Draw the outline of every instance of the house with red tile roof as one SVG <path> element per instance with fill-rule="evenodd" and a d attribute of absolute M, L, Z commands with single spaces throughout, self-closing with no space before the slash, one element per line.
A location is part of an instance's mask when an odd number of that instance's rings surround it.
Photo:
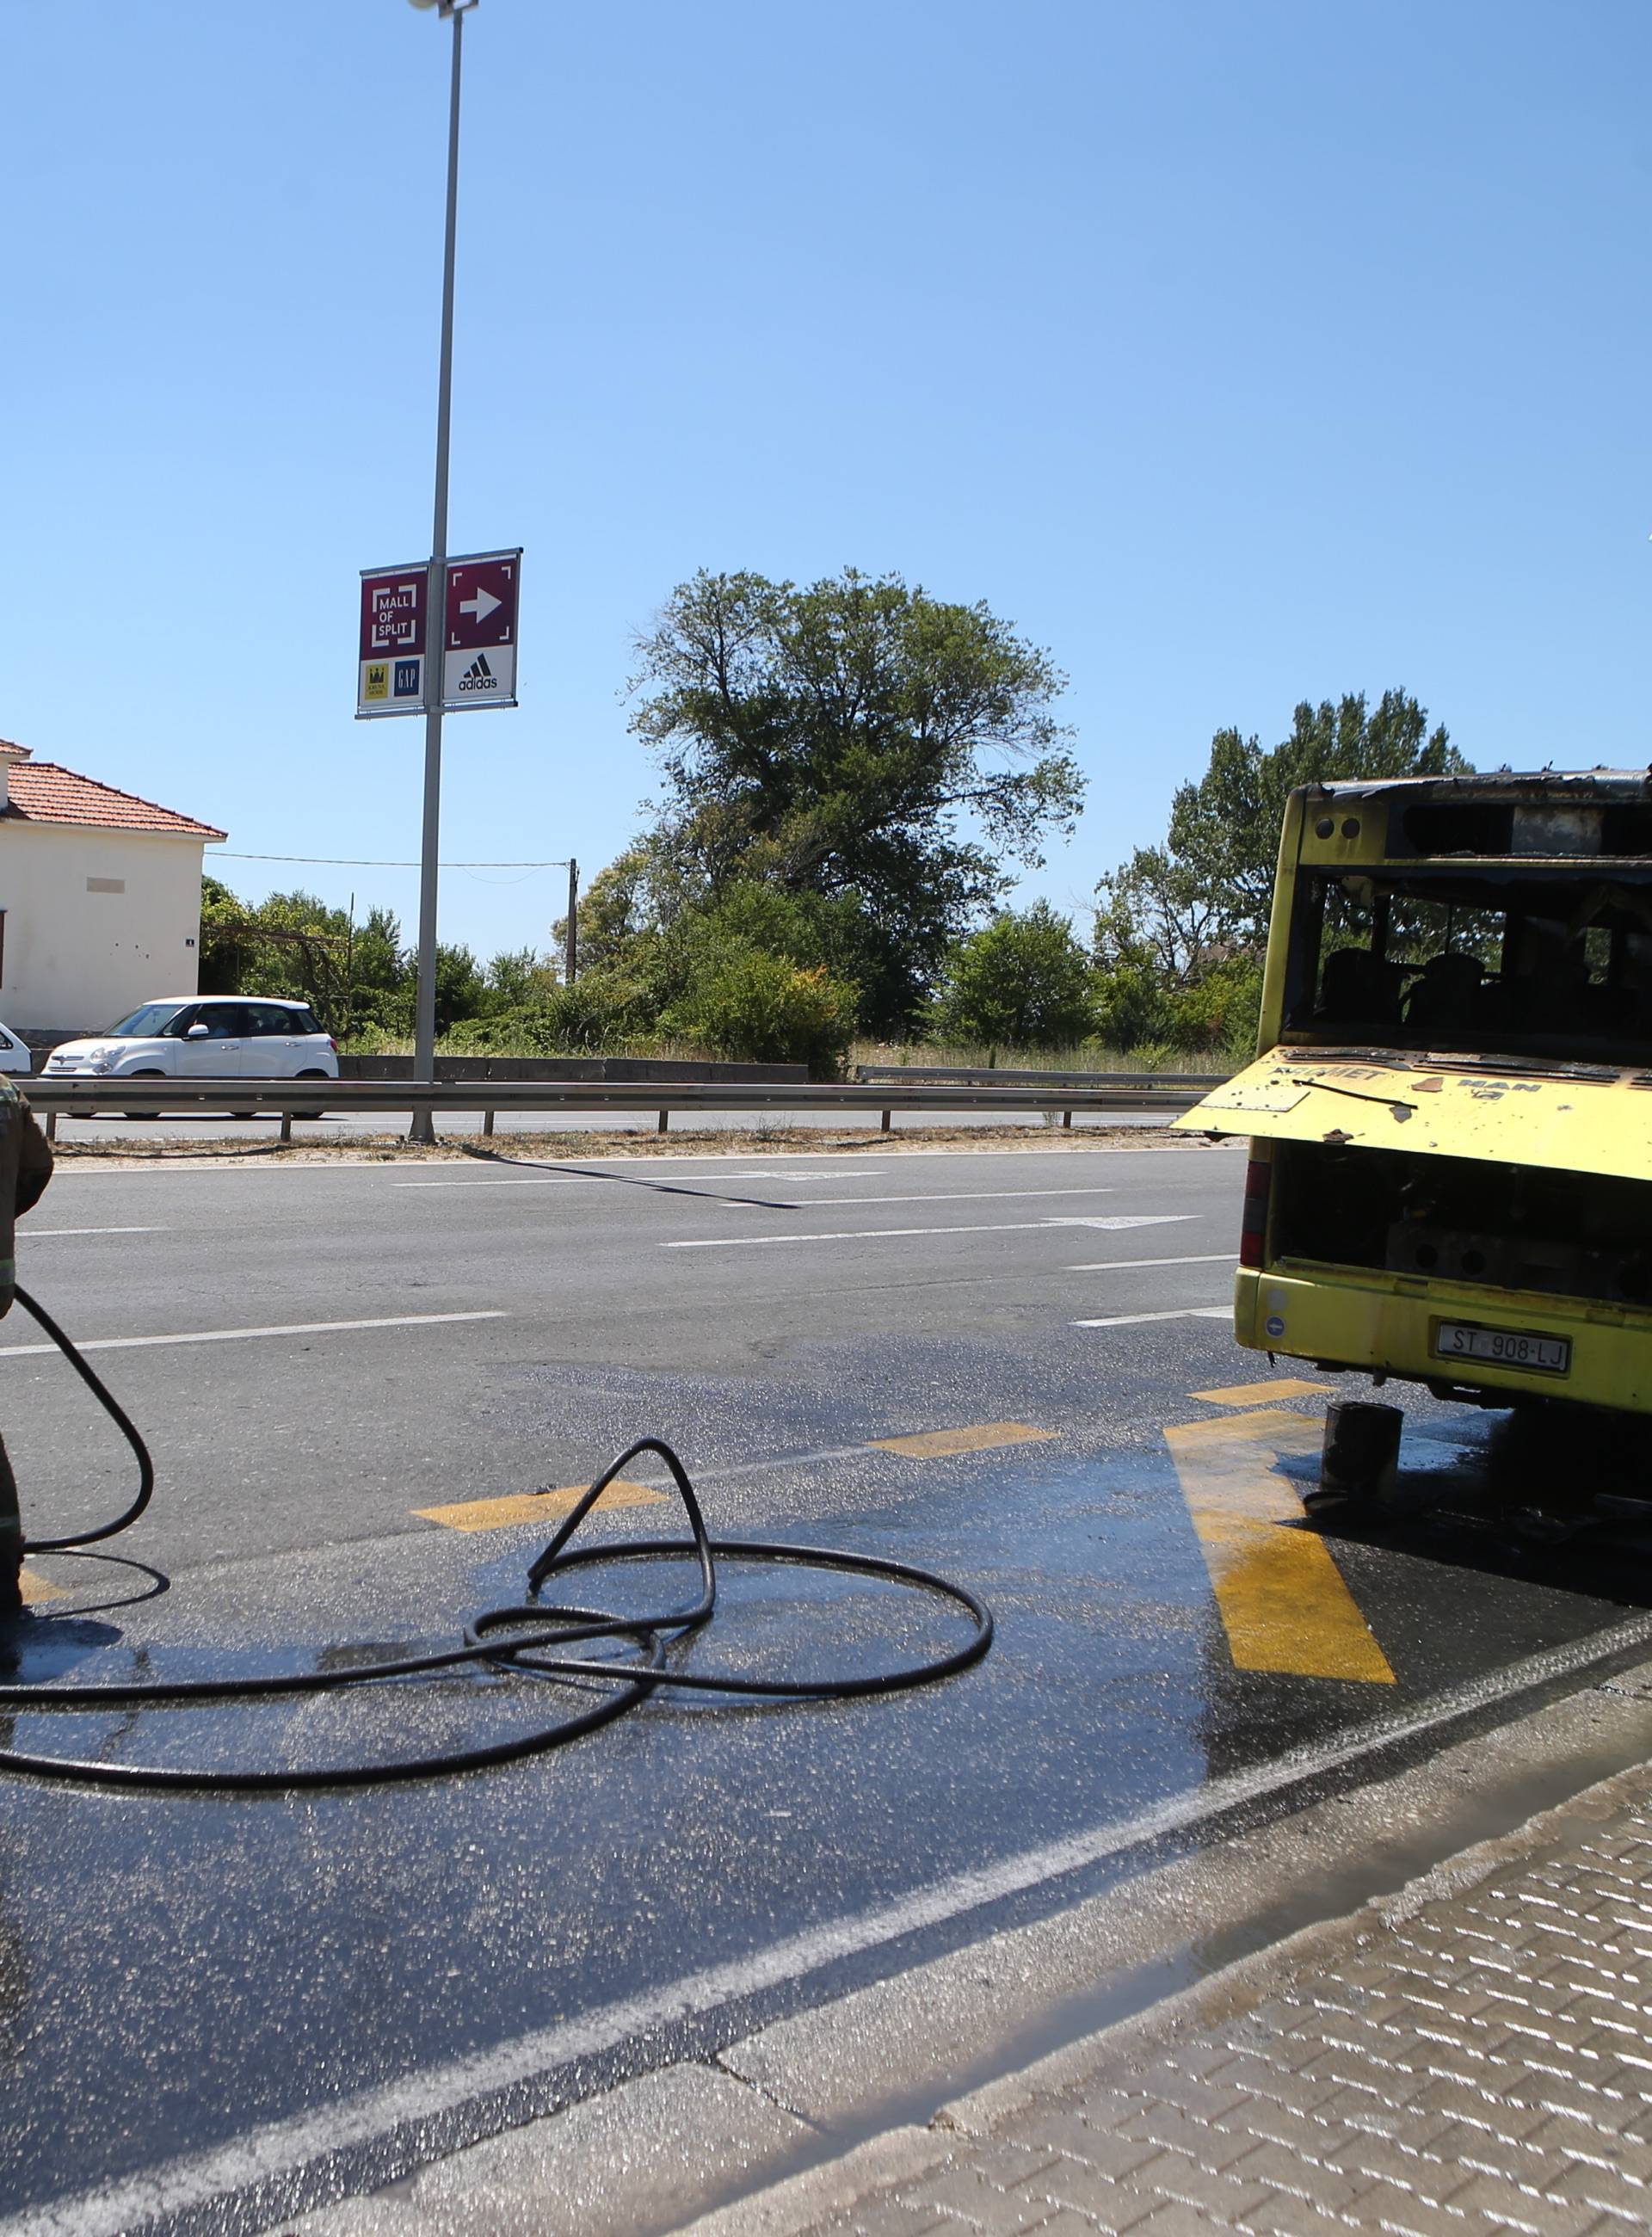
<path fill-rule="evenodd" d="M 65 1034 L 105 1027 L 149 998 L 197 991 L 202 848 L 228 836 L 219 828 L 57 764 L 34 760 L 30 749 L 0 740 L 0 1019 L 19 1032 Z"/>

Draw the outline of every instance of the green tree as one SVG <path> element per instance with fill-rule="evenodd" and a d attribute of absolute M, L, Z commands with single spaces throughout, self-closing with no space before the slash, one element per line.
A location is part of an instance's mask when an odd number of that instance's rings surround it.
<path fill-rule="evenodd" d="M 578 969 L 581 973 L 627 967 L 634 958 L 638 943 L 652 937 L 688 904 L 703 894 L 703 884 L 691 891 L 655 833 L 640 836 L 591 879 L 578 902 Z M 565 946 L 566 920 L 558 919 L 552 931 L 559 947 Z"/>
<path fill-rule="evenodd" d="M 472 952 L 466 945 L 438 943 L 436 960 L 435 1012 L 437 1033 L 445 1036 L 458 1021 L 482 1014 L 487 1007 L 488 983 Z"/>
<path fill-rule="evenodd" d="M 1090 959 L 1074 933 L 1071 922 L 1041 899 L 1023 912 L 1002 911 L 988 925 L 961 941 L 948 957 L 942 987 L 933 1013 L 935 1031 L 942 1039 L 1023 1046 L 1060 1046 L 1082 1039 L 1095 1028 Z"/>
<path fill-rule="evenodd" d="M 243 981 L 257 963 L 257 949 L 254 937 L 243 928 L 250 914 L 248 907 L 221 881 L 209 874 L 202 874 L 198 985 L 202 994 L 232 994 L 244 991 Z"/>
<path fill-rule="evenodd" d="M 1413 696 L 1391 689 L 1371 708 L 1364 694 L 1296 706 L 1290 734 L 1272 749 L 1230 728 L 1214 735 L 1205 775 L 1176 790 L 1164 845 L 1137 848 L 1126 864 L 1098 882 L 1095 949 L 1103 1033 L 1118 1046 L 1153 1039 L 1188 1049 L 1237 1046 L 1252 1025 L 1257 1009 L 1281 824 L 1289 792 L 1305 783 L 1467 773 L 1470 767 Z"/>
<path fill-rule="evenodd" d="M 1265 940 L 1281 824 L 1287 795 L 1298 785 L 1338 780 L 1373 780 L 1468 773 L 1471 766 L 1450 743 L 1444 724 L 1430 729 L 1426 711 L 1412 696 L 1397 688 L 1384 692 L 1373 709 L 1363 693 L 1296 707 L 1290 735 L 1270 750 L 1231 728 L 1214 735 L 1207 769 L 1199 782 L 1182 785 L 1174 795 L 1165 848 L 1139 850 L 1122 871 L 1100 882 L 1105 904 L 1121 899 L 1135 911 L 1140 934 L 1152 947 L 1180 959 L 1170 966 L 1184 975 L 1203 949 L 1260 947 Z"/>
<path fill-rule="evenodd" d="M 940 602 L 894 575 L 875 578 L 850 571 L 803 587 L 750 574 L 698 575 L 673 592 L 655 630 L 640 643 L 633 729 L 656 753 L 666 784 L 650 874 L 657 894 L 668 862 L 677 897 L 714 898 L 737 880 L 847 903 L 862 920 L 860 980 L 868 1026 L 896 1030 L 920 1008 L 948 948 L 979 910 L 1007 888 L 1006 860 L 1036 867 L 1043 835 L 1073 829 L 1084 783 L 1050 707 L 1066 683 L 1049 659 L 985 607 Z M 626 896 L 633 907 L 642 896 L 633 878 Z"/>
<path fill-rule="evenodd" d="M 488 963 L 485 974 L 486 997 L 485 1008 L 487 1013 L 519 1006 L 540 998 L 558 982 L 553 960 L 529 947 L 496 954 Z"/>

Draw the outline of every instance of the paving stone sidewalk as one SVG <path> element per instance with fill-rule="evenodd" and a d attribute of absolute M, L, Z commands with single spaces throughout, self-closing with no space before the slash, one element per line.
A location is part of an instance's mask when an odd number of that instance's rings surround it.
<path fill-rule="evenodd" d="M 929 2237 L 930 2233 L 1183 2237 L 1228 2228 L 1265 2237 L 1345 2237 L 1351 2229 L 1406 2237 L 1470 2237 L 1507 2230 L 1564 2237 L 1652 2228 L 1652 1767 L 1616 1778 L 1509 1842 L 1474 1851 L 1351 1919 L 1310 1930 L 1161 2007 L 943 2109 L 928 2129 L 908 2129 L 692 2224 L 693 2237 Z"/>

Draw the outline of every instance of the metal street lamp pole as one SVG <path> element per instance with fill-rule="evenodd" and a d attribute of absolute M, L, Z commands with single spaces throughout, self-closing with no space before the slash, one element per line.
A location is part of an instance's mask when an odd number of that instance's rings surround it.
<path fill-rule="evenodd" d="M 446 628 L 446 575 L 463 19 L 476 0 L 439 0 L 440 15 L 452 20 L 453 31 L 433 517 L 426 591 L 425 683 L 426 733 L 414 1063 L 414 1079 L 426 1083 L 434 1079 L 440 774 Z M 434 1139 L 433 1117 L 427 1106 L 413 1114 L 408 1139 L 426 1143 Z M 414 5 L 428 9 L 433 0 L 412 0 Z"/>

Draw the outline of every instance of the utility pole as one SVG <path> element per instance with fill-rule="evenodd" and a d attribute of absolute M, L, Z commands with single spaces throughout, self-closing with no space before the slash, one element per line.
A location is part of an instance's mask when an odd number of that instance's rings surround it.
<path fill-rule="evenodd" d="M 446 551 L 463 19 L 477 0 L 412 0 L 421 10 L 436 4 L 453 29 L 433 515 L 426 592 L 426 655 L 424 665 L 426 732 L 414 1062 L 413 1075 L 417 1082 L 433 1082 L 435 1060 L 438 888 L 444 668 L 441 648 L 446 639 Z M 409 1140 L 427 1143 L 435 1139 L 432 1113 L 427 1105 L 413 1112 Z"/>
<path fill-rule="evenodd" d="M 571 858 L 568 864 L 568 894 L 565 934 L 564 974 L 565 986 L 574 985 L 578 973 L 578 937 L 577 917 L 578 887 L 578 868 L 577 860 Z"/>

